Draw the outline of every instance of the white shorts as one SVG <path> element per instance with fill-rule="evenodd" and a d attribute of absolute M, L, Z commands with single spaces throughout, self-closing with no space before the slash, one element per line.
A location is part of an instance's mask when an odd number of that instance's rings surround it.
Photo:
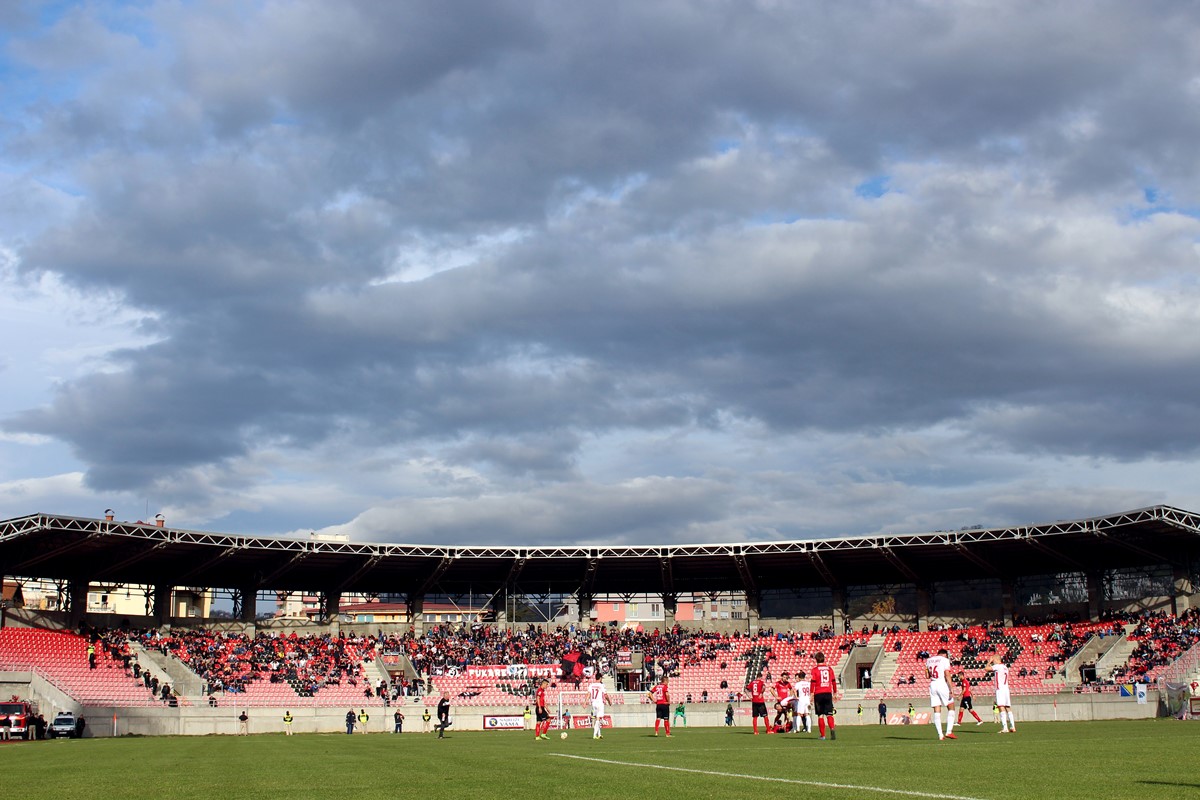
<path fill-rule="evenodd" d="M 591 716 L 598 718 L 602 718 L 605 712 L 603 704 L 593 704 L 591 707 Z"/>
<path fill-rule="evenodd" d="M 951 696 L 949 688 L 945 683 L 939 681 L 930 685 L 930 707 L 947 706 L 951 703 Z"/>
<path fill-rule="evenodd" d="M 1011 695 L 1009 686 L 996 689 L 995 697 L 995 705 L 1003 707 L 1011 707 Z"/>
<path fill-rule="evenodd" d="M 797 697 L 794 701 L 795 714 L 799 715 L 807 715 L 809 710 L 809 701 Z"/>

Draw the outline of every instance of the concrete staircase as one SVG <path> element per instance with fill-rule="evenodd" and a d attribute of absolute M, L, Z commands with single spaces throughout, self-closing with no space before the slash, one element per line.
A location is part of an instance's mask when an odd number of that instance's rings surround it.
<path fill-rule="evenodd" d="M 1105 641 L 1111 643 L 1096 661 L 1096 669 L 1098 678 L 1103 679 L 1107 677 L 1114 668 L 1124 665 L 1137 647 L 1137 643 L 1124 636 L 1118 637 L 1107 637 Z"/>
<path fill-rule="evenodd" d="M 202 702 L 204 697 L 203 691 L 205 684 L 204 680 L 177 659 L 164 655 L 161 651 L 145 648 L 135 640 L 130 640 L 129 646 L 143 670 L 157 676 L 161 682 L 169 683 L 178 695 L 189 697 L 196 703 Z"/>

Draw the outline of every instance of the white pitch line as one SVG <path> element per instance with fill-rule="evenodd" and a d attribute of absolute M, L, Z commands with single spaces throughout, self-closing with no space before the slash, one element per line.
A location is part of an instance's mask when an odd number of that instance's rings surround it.
<path fill-rule="evenodd" d="M 663 770 L 719 777 L 727 777 L 825 788 L 875 792 L 880 793 L 941 800 L 984 800 L 981 798 L 870 786 L 794 779 L 686 768 L 646 763 L 628 762 L 560 753 L 549 753 L 552 756 L 613 765 Z"/>

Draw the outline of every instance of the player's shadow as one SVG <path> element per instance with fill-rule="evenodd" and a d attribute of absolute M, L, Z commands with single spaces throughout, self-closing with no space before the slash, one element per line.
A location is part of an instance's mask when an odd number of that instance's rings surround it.
<path fill-rule="evenodd" d="M 1137 781 L 1141 784 L 1167 786 L 1200 789 L 1200 784 L 1196 783 L 1171 782 L 1167 781 L 1148 780 Z"/>

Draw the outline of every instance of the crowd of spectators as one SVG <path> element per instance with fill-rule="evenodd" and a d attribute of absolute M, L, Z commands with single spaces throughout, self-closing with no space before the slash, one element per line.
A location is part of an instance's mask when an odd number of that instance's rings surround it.
<path fill-rule="evenodd" d="M 311 696 L 325 686 L 347 683 L 357 686 L 363 679 L 363 664 L 374 658 L 373 642 L 370 637 L 265 633 L 249 636 L 239 633 L 191 629 L 166 632 L 151 629 L 133 634 L 143 647 L 176 658 L 206 682 L 209 692 L 238 693 L 253 681 L 285 682 L 291 684 L 300 696 Z M 364 691 L 371 689 L 369 682 L 365 682 Z"/>
<path fill-rule="evenodd" d="M 1113 683 L 1126 683 L 1147 679 L 1160 668 L 1169 666 L 1187 649 L 1200 642 L 1200 610 L 1190 609 L 1178 617 L 1161 612 L 1143 615 L 1135 619 L 1127 620 L 1124 624 L 1137 623 L 1128 635 L 1138 643 L 1125 665 L 1115 668 L 1110 676 Z"/>
<path fill-rule="evenodd" d="M 129 644 L 131 640 L 180 661 L 206 682 L 208 692 L 238 693 L 254 681 L 287 682 L 302 696 L 311 696 L 329 685 L 361 685 L 365 698 L 380 697 L 386 702 L 402 695 L 423 693 L 430 679 L 461 674 L 467 667 L 486 665 L 558 665 L 568 655 L 611 675 L 623 653 L 641 653 L 646 677 L 677 676 L 681 671 L 704 662 L 725 662 L 749 634 L 696 631 L 675 626 L 666 630 L 591 624 L 541 628 L 533 625 L 507 629 L 481 623 L 469 626 L 437 625 L 419 634 L 412 631 L 395 635 L 260 633 L 255 635 L 200 629 L 90 632 L 93 643 L 119 661 L 156 696 L 167 702 L 175 697 L 171 688 L 140 668 Z M 1200 641 L 1200 612 L 1190 611 L 1178 618 L 1169 614 L 1107 615 L 1109 626 L 1061 621 L 1051 623 L 1049 633 L 1032 633 L 1030 640 L 1037 656 L 1045 645 L 1049 664 L 1040 677 L 1054 677 L 1092 634 L 1104 637 L 1129 631 L 1138 644 L 1128 662 L 1100 682 L 1125 682 L 1138 679 L 1176 659 L 1185 649 Z M 972 626 L 951 624 L 935 628 L 961 657 L 985 660 L 1012 629 L 999 625 Z M 779 648 L 802 654 L 805 641 L 839 640 L 843 650 L 865 643 L 878 627 L 837 637 L 829 625 L 810 633 L 762 629 L 754 639 L 763 645 L 766 661 Z M 381 654 L 403 654 L 416 672 L 415 678 L 401 678 L 392 683 L 367 677 L 366 666 Z M 895 641 L 895 650 L 902 649 L 903 632 Z M 881 632 L 901 632 L 898 625 Z M 1038 677 L 1036 669 L 1025 674 Z"/>

